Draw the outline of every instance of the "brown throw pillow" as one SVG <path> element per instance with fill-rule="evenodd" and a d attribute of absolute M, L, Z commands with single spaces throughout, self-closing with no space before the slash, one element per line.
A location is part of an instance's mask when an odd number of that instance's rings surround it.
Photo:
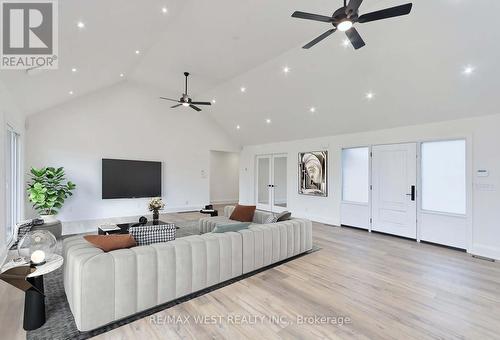
<path fill-rule="evenodd" d="M 236 206 L 232 213 L 230 217 L 231 220 L 234 220 L 242 222 L 252 222 L 256 206 L 252 206 L 236 205 Z"/>
<path fill-rule="evenodd" d="M 134 238 L 129 234 L 119 234 L 117 235 L 88 235 L 84 236 L 84 239 L 91 243 L 95 246 L 101 249 L 105 252 L 108 252 L 114 250 L 133 247 L 136 246 L 136 242 Z"/>

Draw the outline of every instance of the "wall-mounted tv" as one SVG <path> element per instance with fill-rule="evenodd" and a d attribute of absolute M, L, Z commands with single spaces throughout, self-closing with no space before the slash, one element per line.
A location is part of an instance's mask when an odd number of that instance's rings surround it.
<path fill-rule="evenodd" d="M 110 159 L 102 159 L 102 199 L 154 197 L 161 197 L 162 179 L 161 162 L 145 161 Z"/>

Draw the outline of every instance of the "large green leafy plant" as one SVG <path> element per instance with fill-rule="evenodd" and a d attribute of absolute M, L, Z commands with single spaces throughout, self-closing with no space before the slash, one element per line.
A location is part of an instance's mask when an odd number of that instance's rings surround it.
<path fill-rule="evenodd" d="M 31 178 L 27 189 L 29 196 L 29 200 L 33 203 L 33 207 L 41 214 L 46 215 L 50 215 L 57 214 L 57 211 L 61 208 L 68 197 L 72 195 L 72 191 L 77 186 L 70 181 L 66 182 L 64 168 L 62 167 L 59 168 L 47 167 L 39 169 L 32 167 L 30 173 Z"/>

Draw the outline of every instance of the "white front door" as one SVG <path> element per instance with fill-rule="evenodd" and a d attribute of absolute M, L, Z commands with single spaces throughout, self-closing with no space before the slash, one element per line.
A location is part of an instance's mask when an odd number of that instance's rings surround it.
<path fill-rule="evenodd" d="M 417 146 L 415 142 L 406 144 L 398 144 L 373 146 L 372 151 L 372 230 L 415 239 L 416 235 L 416 155 Z"/>
<path fill-rule="evenodd" d="M 287 155 L 282 154 L 278 155 L 265 155 L 256 157 L 256 201 L 257 209 L 276 212 L 280 212 L 286 210 L 287 204 Z"/>

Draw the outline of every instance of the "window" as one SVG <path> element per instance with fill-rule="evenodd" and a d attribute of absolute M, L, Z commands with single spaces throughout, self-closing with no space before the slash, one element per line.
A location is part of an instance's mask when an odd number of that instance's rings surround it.
<path fill-rule="evenodd" d="M 19 135 L 9 126 L 7 126 L 6 140 L 5 165 L 6 183 L 5 187 L 6 191 L 6 240 L 7 244 L 11 242 L 14 235 L 15 225 L 20 221 L 21 207 L 20 191 L 21 185 L 20 160 Z"/>
<path fill-rule="evenodd" d="M 421 150 L 422 155 L 421 159 L 422 179 L 422 209 L 431 211 L 458 214 L 466 214 L 466 144 L 465 140 L 451 140 L 447 141 L 428 142 L 422 143 Z"/>
<path fill-rule="evenodd" d="M 363 203 L 368 203 L 369 193 L 369 147 L 362 147 L 358 148 L 342 149 L 342 197 L 344 201 Z"/>

